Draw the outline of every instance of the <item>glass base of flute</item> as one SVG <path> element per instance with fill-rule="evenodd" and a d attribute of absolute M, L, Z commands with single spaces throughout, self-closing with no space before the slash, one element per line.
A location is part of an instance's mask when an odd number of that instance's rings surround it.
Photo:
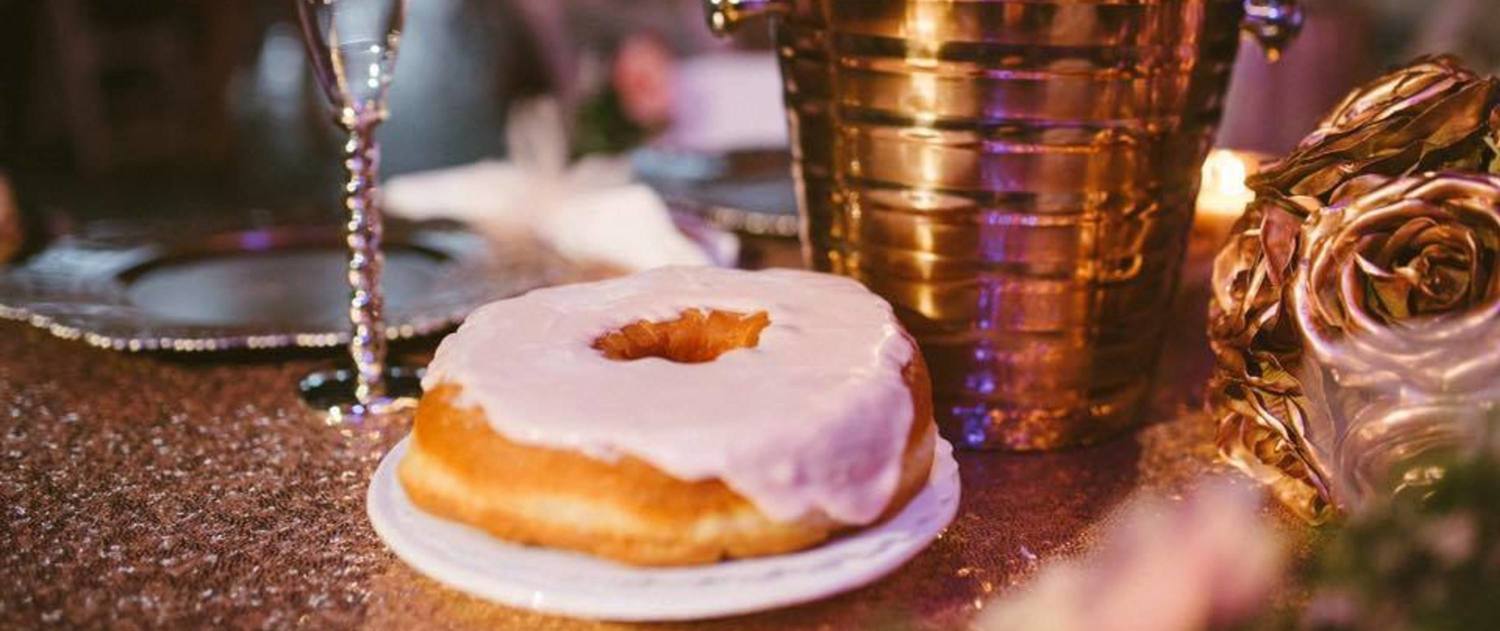
<path fill-rule="evenodd" d="M 360 385 L 356 371 L 348 369 L 327 370 L 312 373 L 301 379 L 298 385 L 303 402 L 311 409 L 326 414 L 329 422 L 354 421 L 365 417 L 394 414 L 414 408 L 421 393 L 422 370 L 403 366 L 392 366 L 383 373 L 384 395 L 360 401 L 358 395 Z"/>

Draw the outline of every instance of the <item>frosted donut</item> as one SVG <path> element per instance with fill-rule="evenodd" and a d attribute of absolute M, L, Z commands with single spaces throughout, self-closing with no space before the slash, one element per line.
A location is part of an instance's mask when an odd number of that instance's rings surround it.
<path fill-rule="evenodd" d="M 926 366 L 888 304 L 849 278 L 789 270 L 754 272 L 677 266 L 618 279 L 544 289 L 482 307 L 441 343 L 427 373 L 408 452 L 397 470 L 402 487 L 419 508 L 515 542 L 581 551 L 629 563 L 648 565 L 692 564 L 793 551 L 894 514 L 926 483 L 936 436 Z"/>

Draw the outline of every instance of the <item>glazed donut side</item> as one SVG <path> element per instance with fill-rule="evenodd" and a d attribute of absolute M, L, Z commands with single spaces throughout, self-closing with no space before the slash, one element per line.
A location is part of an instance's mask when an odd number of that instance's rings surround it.
<path fill-rule="evenodd" d="M 462 387 L 444 383 L 425 394 L 419 405 L 408 451 L 398 468 L 399 481 L 415 505 L 432 514 L 479 528 L 492 535 L 513 542 L 579 551 L 635 565 L 684 565 L 710 563 L 723 559 L 779 554 L 809 547 L 853 526 L 837 522 L 818 510 L 789 523 L 772 520 L 720 480 L 685 481 L 671 476 L 641 459 L 629 456 L 606 462 L 578 452 L 515 443 L 494 431 L 481 410 L 457 405 Z M 902 379 L 912 398 L 913 419 L 903 448 L 898 485 L 879 520 L 895 515 L 925 485 L 933 461 L 935 436 L 928 371 L 919 352 L 902 368 Z"/>

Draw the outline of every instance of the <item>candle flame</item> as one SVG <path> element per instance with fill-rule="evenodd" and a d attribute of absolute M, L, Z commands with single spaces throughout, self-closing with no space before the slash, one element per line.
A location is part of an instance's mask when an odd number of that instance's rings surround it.
<path fill-rule="evenodd" d="M 1237 215 L 1241 213 L 1244 207 L 1254 199 L 1255 193 L 1246 186 L 1246 180 L 1254 171 L 1258 163 L 1254 154 L 1225 149 L 1216 149 L 1210 153 L 1202 168 L 1202 179 L 1198 202 L 1198 211 Z"/>

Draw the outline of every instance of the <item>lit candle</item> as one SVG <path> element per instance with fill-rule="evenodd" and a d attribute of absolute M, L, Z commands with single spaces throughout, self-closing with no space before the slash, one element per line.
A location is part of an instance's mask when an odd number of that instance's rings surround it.
<path fill-rule="evenodd" d="M 1246 186 L 1246 179 L 1257 170 L 1263 159 L 1262 154 L 1224 149 L 1212 150 L 1202 168 L 1202 175 L 1199 195 L 1196 202 L 1196 217 L 1194 227 L 1194 240 L 1208 241 L 1207 246 L 1217 248 L 1227 236 L 1232 226 L 1256 195 Z"/>

